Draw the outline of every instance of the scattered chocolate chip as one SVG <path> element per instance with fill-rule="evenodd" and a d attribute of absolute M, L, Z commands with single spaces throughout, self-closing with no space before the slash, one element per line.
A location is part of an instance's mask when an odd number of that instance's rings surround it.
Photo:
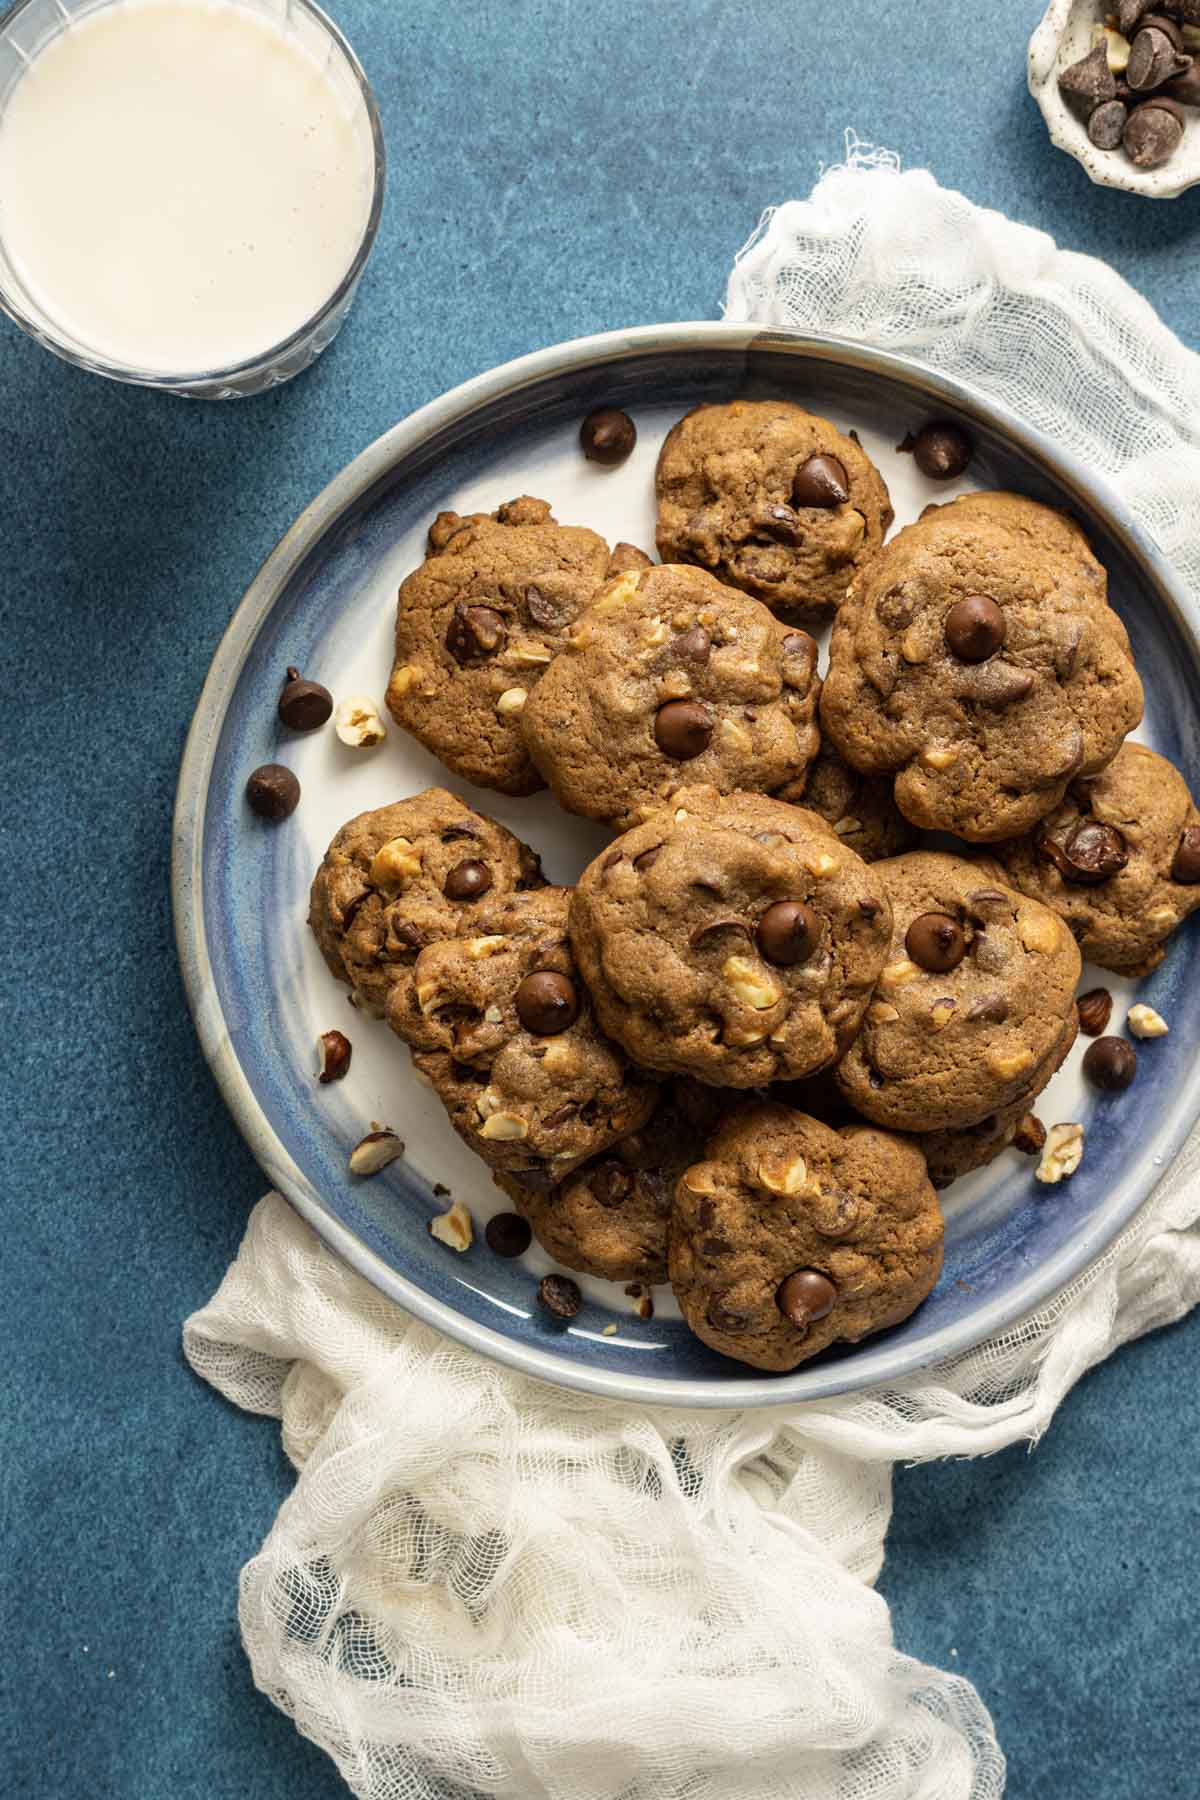
<path fill-rule="evenodd" d="M 944 622 L 945 641 L 952 654 L 966 664 L 981 664 L 996 653 L 1006 641 L 1006 622 L 1004 612 L 993 599 L 984 595 L 972 594 L 955 603 L 946 614 Z"/>
<path fill-rule="evenodd" d="M 1106 43 L 1102 43 L 1060 73 L 1058 83 L 1060 91 L 1075 112 L 1085 118 L 1099 105 L 1116 97 L 1116 82 L 1108 64 Z"/>
<path fill-rule="evenodd" d="M 1116 15 L 1118 30 L 1127 38 L 1131 38 L 1144 14 L 1148 9 L 1151 0 L 1117 0 Z"/>
<path fill-rule="evenodd" d="M 748 1313 L 730 1304 L 725 1295 L 717 1294 L 710 1300 L 707 1310 L 707 1322 L 715 1329 L 724 1333 L 735 1334 L 745 1329 L 749 1322 Z"/>
<path fill-rule="evenodd" d="M 329 690 L 320 684 L 303 678 L 296 667 L 288 667 L 287 680 L 280 694 L 277 710 L 281 722 L 290 729 L 305 731 L 314 730 L 325 724 L 332 715 L 333 699 Z"/>
<path fill-rule="evenodd" d="M 489 1249 L 496 1255 L 508 1261 L 524 1254 L 530 1246 L 532 1235 L 529 1223 L 515 1212 L 505 1212 L 493 1216 L 485 1225 L 484 1236 Z"/>
<path fill-rule="evenodd" d="M 447 874 L 443 887 L 444 897 L 456 901 L 474 900 L 484 894 L 492 887 L 492 874 L 487 864 L 477 859 L 466 859 L 453 866 Z"/>
<path fill-rule="evenodd" d="M 515 1006 L 521 1025 L 532 1034 L 542 1036 L 559 1034 L 574 1023 L 579 1013 L 579 996 L 575 984 L 568 976 L 552 971 L 539 971 L 525 977 L 516 989 Z"/>
<path fill-rule="evenodd" d="M 1129 1087 L 1135 1077 L 1137 1066 L 1137 1054 L 1133 1047 L 1123 1039 L 1111 1035 L 1099 1038 L 1089 1046 L 1082 1060 L 1083 1071 L 1092 1084 L 1107 1092 L 1119 1092 Z"/>
<path fill-rule="evenodd" d="M 651 847 L 635 856 L 632 863 L 633 869 L 640 874 L 645 873 L 652 867 L 661 854 L 664 846 L 660 844 Z"/>
<path fill-rule="evenodd" d="M 1147 169 L 1162 166 L 1171 158 L 1182 139 L 1184 128 L 1183 113 L 1174 102 L 1158 96 L 1134 109 L 1127 122 L 1122 140 L 1125 151 L 1137 168 Z"/>
<path fill-rule="evenodd" d="M 1087 1036 L 1097 1038 L 1106 1030 L 1112 1011 L 1113 1002 L 1111 992 L 1100 986 L 1079 996 L 1076 1003 L 1080 1032 Z"/>
<path fill-rule="evenodd" d="M 659 708 L 655 720 L 655 740 L 663 753 L 676 760 L 689 760 L 701 754 L 708 746 L 711 740 L 713 728 L 712 716 L 707 707 L 697 701 L 683 700 L 671 700 Z"/>
<path fill-rule="evenodd" d="M 1018 1123 L 1012 1142 L 1014 1148 L 1025 1155 L 1039 1155 L 1044 1147 L 1047 1135 L 1045 1125 L 1034 1114 L 1025 1114 Z"/>
<path fill-rule="evenodd" d="M 1174 882 L 1185 885 L 1200 884 L 1200 826 L 1188 826 L 1183 831 L 1171 866 L 1170 877 Z"/>
<path fill-rule="evenodd" d="M 282 821 L 294 812 L 300 798 L 300 784 L 294 773 L 282 764 L 270 763 L 261 766 L 253 771 L 246 782 L 245 795 L 251 810 L 261 817 L 275 822 Z"/>
<path fill-rule="evenodd" d="M 925 425 L 911 441 L 911 450 L 918 469 L 929 479 L 945 481 L 956 479 L 964 473 L 971 460 L 972 448 L 970 440 L 961 428 L 949 421 L 934 421 Z"/>
<path fill-rule="evenodd" d="M 468 606 L 460 602 L 456 606 L 446 634 L 446 648 L 462 667 L 488 660 L 502 648 L 507 638 L 507 628 L 501 615 L 493 609 L 485 606 Z"/>
<path fill-rule="evenodd" d="M 1149 93 L 1182 74 L 1191 67 L 1191 59 L 1183 55 L 1166 31 L 1143 21 L 1132 42 L 1125 77 L 1128 86 L 1136 93 Z"/>
<path fill-rule="evenodd" d="M 793 482 L 793 499 L 796 507 L 830 509 L 845 504 L 849 498 L 849 484 L 846 469 L 839 459 L 829 455 L 820 454 L 809 457 L 796 471 Z"/>
<path fill-rule="evenodd" d="M 344 1078 L 350 1067 L 352 1055 L 352 1046 L 350 1041 L 341 1031 L 334 1029 L 321 1034 L 318 1039 L 319 1070 L 318 1079 L 321 1084 L 326 1085 Z"/>
<path fill-rule="evenodd" d="M 542 1278 L 537 1291 L 537 1297 L 540 1304 L 553 1315 L 564 1320 L 574 1318 L 581 1309 L 583 1302 L 582 1292 L 576 1282 L 565 1276 L 552 1273 Z"/>
<path fill-rule="evenodd" d="M 594 410 L 584 419 L 580 431 L 580 441 L 584 454 L 588 459 L 605 466 L 614 466 L 626 460 L 636 446 L 637 432 L 633 420 L 622 410 L 610 407 Z"/>
<path fill-rule="evenodd" d="M 911 923 L 906 934 L 905 945 L 908 956 L 920 967 L 930 972 L 947 973 L 957 967 L 966 953 L 966 938 L 959 924 L 951 917 L 943 913 L 930 912 L 917 916 Z"/>
<path fill-rule="evenodd" d="M 794 546 L 802 540 L 803 530 L 798 516 L 791 506 L 775 502 L 765 507 L 753 520 L 753 529 L 774 541 Z"/>
<path fill-rule="evenodd" d="M 670 646 L 672 656 L 683 661 L 703 665 L 708 661 L 711 650 L 711 638 L 707 630 L 697 625 L 675 637 Z"/>
<path fill-rule="evenodd" d="M 817 947 L 821 933 L 821 917 L 801 901 L 780 901 L 769 907 L 760 919 L 756 933 L 758 947 L 766 960 L 778 966 L 789 966 L 806 961 Z"/>
<path fill-rule="evenodd" d="M 824 1318 L 832 1311 L 837 1299 L 837 1290 L 833 1282 L 825 1275 L 813 1269 L 802 1269 L 794 1272 L 785 1279 L 777 1291 L 776 1299 L 780 1312 L 800 1331 L 806 1330 L 810 1324 Z"/>
<path fill-rule="evenodd" d="M 1075 821 L 1061 837 L 1052 835 L 1042 827 L 1034 839 L 1040 854 L 1052 862 L 1066 881 L 1078 885 L 1098 885 L 1123 870 L 1129 860 L 1124 839 L 1116 828 L 1086 818 Z"/>
<path fill-rule="evenodd" d="M 731 932 L 749 940 L 751 936 L 750 926 L 743 920 L 736 917 L 723 917 L 700 924 L 692 931 L 689 938 L 690 947 L 700 949 L 709 941 Z"/>
<path fill-rule="evenodd" d="M 616 1161 L 605 1161 L 591 1173 L 588 1185 L 593 1196 L 600 1205 L 608 1209 L 614 1209 L 624 1204 L 634 1191 L 635 1177 L 632 1171 Z"/>
<path fill-rule="evenodd" d="M 966 1015 L 967 1020 L 998 1024 L 1004 1023 L 1009 1015 L 1009 1005 L 1003 995 L 997 993 L 982 997 L 969 1008 Z"/>
<path fill-rule="evenodd" d="M 1106 150 L 1115 150 L 1120 146 L 1129 114 L 1128 107 L 1118 98 L 1099 105 L 1087 121 L 1087 133 L 1090 140 L 1096 147 Z"/>

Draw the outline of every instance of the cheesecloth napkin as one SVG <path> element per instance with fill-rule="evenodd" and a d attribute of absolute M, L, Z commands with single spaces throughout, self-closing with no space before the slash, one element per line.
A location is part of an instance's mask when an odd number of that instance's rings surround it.
<path fill-rule="evenodd" d="M 918 1663 L 894 1648 L 886 1605 L 871 1585 L 882 1563 L 893 1461 L 987 1452 L 1040 1434 L 1077 1377 L 1127 1339 L 1179 1317 L 1200 1298 L 1200 1152 L 1195 1137 L 1130 1229 L 1085 1276 L 1022 1325 L 951 1364 L 880 1390 L 782 1411 L 719 1414 L 648 1410 L 559 1391 L 479 1359 L 403 1314 L 327 1251 L 277 1194 L 257 1205 L 238 1257 L 213 1300 L 186 1323 L 184 1345 L 193 1367 L 242 1408 L 279 1417 L 297 1484 L 241 1578 L 240 1622 L 256 1683 L 330 1756 L 362 1800 L 421 1800 L 455 1791 L 531 1800 L 994 1800 L 1004 1789 L 1004 1761 L 983 1703 L 965 1679 Z M 810 199 L 768 212 L 729 277 L 727 316 L 854 337 L 914 354 L 983 388 L 1118 483 L 1147 530 L 1200 592 L 1200 364 L 1116 274 L 849 139 L 846 163 L 825 173 Z"/>

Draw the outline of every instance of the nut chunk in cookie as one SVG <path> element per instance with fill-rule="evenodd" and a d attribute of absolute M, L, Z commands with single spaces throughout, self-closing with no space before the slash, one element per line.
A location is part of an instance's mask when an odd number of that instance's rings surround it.
<path fill-rule="evenodd" d="M 665 440 L 656 469 L 657 541 L 662 561 L 699 563 L 723 581 L 759 598 L 785 618 L 828 619 L 841 604 L 855 571 L 878 551 L 894 516 L 883 479 L 858 442 L 828 422 L 789 401 L 741 401 L 699 407 L 679 421 Z"/>
<path fill-rule="evenodd" d="M 847 1101 L 861 1116 L 893 1129 L 921 1133 L 972 1126 L 1031 1092 L 1043 1071 L 1047 1080 L 1069 1045 L 1075 1024 L 1074 996 L 1082 962 L 1070 932 L 1052 910 L 1000 883 L 993 867 L 936 852 L 916 852 L 872 865 L 871 874 L 891 901 L 892 944 L 860 1033 L 837 1069 L 836 1080 Z"/>
<path fill-rule="evenodd" d="M 484 897 L 490 902 L 545 885 L 537 855 L 504 827 L 478 813 L 445 789 L 433 788 L 407 799 L 359 815 L 337 831 L 311 887 L 309 920 L 331 974 L 350 985 L 360 1006 L 381 1016 L 394 985 L 408 986 L 419 951 L 427 944 L 473 930 L 473 917 Z"/>
<path fill-rule="evenodd" d="M 854 1342 L 906 1319 L 934 1287 L 942 1266 L 943 1228 L 938 1201 L 916 1145 L 869 1126 L 829 1127 L 809 1116 L 775 1104 L 755 1104 L 730 1114 L 708 1145 L 704 1159 L 685 1172 L 677 1186 L 670 1241 L 670 1276 L 683 1316 L 694 1333 L 718 1352 L 763 1370 L 788 1371 L 836 1342 Z"/>
<path fill-rule="evenodd" d="M 1142 692 L 1123 625 L 1105 601 L 1105 576 L 1079 531 L 1057 513 L 1013 495 L 975 495 L 932 509 L 900 533 L 858 577 L 835 622 L 821 707 L 822 726 L 840 754 L 862 773 L 893 776 L 896 804 L 910 822 L 979 842 L 997 841 L 1029 831 L 1058 804 L 1071 778 L 1103 768 L 1142 715 Z"/>
<path fill-rule="evenodd" d="M 882 882 L 814 814 L 762 796 L 684 788 L 667 805 L 598 856 L 580 877 L 570 909 L 571 940 L 602 1025 L 640 1065 L 736 1089 L 806 1076 L 835 1060 L 851 1041 L 870 997 L 891 938 L 891 911 Z"/>
<path fill-rule="evenodd" d="M 1102 773 L 1073 781 L 1060 805 L 1026 839 L 995 847 L 1013 885 L 1051 907 L 1065 919 L 1085 958 L 1113 971 L 1137 975 L 1149 974 L 1164 958 L 1166 938 L 1200 905 L 1200 815 L 1182 775 L 1164 758 L 1140 744 L 1126 743 Z"/>
<path fill-rule="evenodd" d="M 710 783 L 721 791 L 770 791 L 800 778 L 818 749 L 816 645 L 807 633 L 784 625 L 762 606 L 692 567 L 658 566 L 626 573 L 606 584 L 523 709 L 522 728 L 530 754 L 561 804 L 570 812 L 626 827 L 683 781 Z"/>
<path fill-rule="evenodd" d="M 640 1127 L 655 1109 L 658 1084 L 629 1066 L 623 1053 L 603 1036 L 575 965 L 567 935 L 568 890 L 549 887 L 479 910 L 473 934 L 432 944 L 418 956 L 411 985 L 393 991 L 387 1022 L 412 1047 L 415 1064 L 441 1098 L 458 1133 L 491 1167 L 519 1174 L 528 1170 L 554 1181 Z"/>
<path fill-rule="evenodd" d="M 427 559 L 401 584 L 397 612 L 394 662 L 386 700 L 394 719 L 458 775 L 477 784 L 515 795 L 531 793 L 543 785 L 523 748 L 518 722 L 522 708 L 576 619 L 610 573 L 610 552 L 604 540 L 588 528 L 558 525 L 544 500 L 524 496 L 500 506 L 493 515 L 441 513 L 430 530 Z M 618 546 L 617 567 L 626 565 L 631 546 Z"/>

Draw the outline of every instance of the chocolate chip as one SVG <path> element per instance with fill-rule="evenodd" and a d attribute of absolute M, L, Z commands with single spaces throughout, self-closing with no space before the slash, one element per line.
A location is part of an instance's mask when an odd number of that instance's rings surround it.
<path fill-rule="evenodd" d="M 493 609 L 485 606 L 468 606 L 460 602 L 456 605 L 445 639 L 447 649 L 461 667 L 489 660 L 503 647 L 507 637 L 507 628 L 501 615 Z"/>
<path fill-rule="evenodd" d="M 604 857 L 601 866 L 602 872 L 606 873 L 618 865 L 623 859 L 623 852 L 618 849 L 610 852 Z"/>
<path fill-rule="evenodd" d="M 1171 158 L 1182 139 L 1184 128 L 1183 113 L 1172 100 L 1156 98 L 1135 108 L 1128 119 L 1122 140 L 1125 151 L 1137 168 L 1147 169 L 1162 166 Z"/>
<path fill-rule="evenodd" d="M 743 920 L 736 917 L 723 917 L 703 923 L 693 930 L 689 938 L 689 946 L 695 949 L 703 948 L 707 940 L 714 940 L 720 936 L 731 932 L 744 937 L 749 940 L 751 936 L 750 926 Z"/>
<path fill-rule="evenodd" d="M 279 698 L 277 710 L 281 722 L 290 729 L 305 731 L 317 729 L 328 721 L 333 711 L 333 698 L 328 689 L 318 683 L 302 678 L 298 669 L 290 666 L 287 670 L 287 679 Z"/>
<path fill-rule="evenodd" d="M 777 1291 L 776 1299 L 779 1309 L 795 1328 L 803 1332 L 812 1323 L 824 1318 L 832 1311 L 837 1299 L 837 1290 L 833 1282 L 825 1275 L 813 1269 L 803 1269 L 794 1272 L 785 1279 Z"/>
<path fill-rule="evenodd" d="M 1005 642 L 1006 624 L 1004 613 L 994 600 L 985 595 L 973 594 L 965 597 L 950 608 L 944 619 L 944 637 L 950 652 L 961 661 L 970 664 L 982 663 L 997 652 Z"/>
<path fill-rule="evenodd" d="M 1083 1072 L 1094 1085 L 1106 1092 L 1119 1092 L 1129 1087 L 1135 1077 L 1137 1066 L 1137 1052 L 1123 1039 L 1111 1035 L 1099 1038 L 1089 1046 L 1082 1060 Z"/>
<path fill-rule="evenodd" d="M 424 939 L 418 927 L 411 922 L 389 915 L 388 920 L 388 929 L 391 940 L 410 950 L 417 951 L 424 947 Z"/>
<path fill-rule="evenodd" d="M 1193 58 L 1190 68 L 1168 83 L 1163 91 L 1164 95 L 1185 106 L 1200 107 L 1200 58 Z"/>
<path fill-rule="evenodd" d="M 664 846 L 661 844 L 651 847 L 634 857 L 632 863 L 633 869 L 640 874 L 649 871 L 662 853 Z"/>
<path fill-rule="evenodd" d="M 532 1034 L 542 1036 L 559 1034 L 570 1027 L 578 1017 L 580 1004 L 578 992 L 574 983 L 569 977 L 554 971 L 542 970 L 525 977 L 518 986 L 515 998 L 516 1011 L 522 1026 Z"/>
<path fill-rule="evenodd" d="M 1058 86 L 1067 102 L 1077 114 L 1085 118 L 1099 105 L 1116 97 L 1116 82 L 1108 64 L 1106 44 L 1102 43 L 1059 74 Z"/>
<path fill-rule="evenodd" d="M 1089 1037 L 1100 1037 L 1106 1029 L 1112 1012 L 1112 994 L 1106 989 L 1101 987 L 1089 991 L 1078 997 L 1076 1005 L 1080 1032 Z"/>
<path fill-rule="evenodd" d="M 1118 29 L 1126 38 L 1131 38 L 1141 19 L 1148 9 L 1151 0 L 1117 0 L 1116 16 Z"/>
<path fill-rule="evenodd" d="M 276 822 L 281 821 L 293 813 L 300 799 L 300 784 L 294 773 L 282 764 L 270 763 L 261 766 L 253 771 L 246 782 L 245 795 L 251 810 L 261 817 Z"/>
<path fill-rule="evenodd" d="M 1200 826 L 1188 826 L 1183 831 L 1171 867 L 1170 878 L 1177 883 L 1187 885 L 1200 884 Z"/>
<path fill-rule="evenodd" d="M 632 1171 L 615 1161 L 606 1161 L 592 1172 L 588 1185 L 593 1196 L 600 1205 L 608 1209 L 614 1209 L 624 1204 L 634 1191 L 635 1177 Z"/>
<path fill-rule="evenodd" d="M 805 631 L 790 631 L 781 640 L 780 647 L 784 661 L 783 678 L 787 685 L 795 688 L 806 689 L 811 682 L 817 663 L 817 646 L 815 640 Z"/>
<path fill-rule="evenodd" d="M 552 1273 L 542 1278 L 537 1291 L 537 1297 L 540 1304 L 553 1315 L 564 1320 L 574 1318 L 581 1309 L 583 1302 L 582 1292 L 576 1282 L 565 1276 Z"/>
<path fill-rule="evenodd" d="M 654 735 L 659 748 L 668 756 L 676 760 L 689 760 L 701 754 L 708 746 L 712 738 L 713 722 L 709 710 L 700 702 L 684 700 L 672 700 L 660 707 L 656 716 Z"/>
<path fill-rule="evenodd" d="M 971 460 L 972 446 L 968 436 L 956 425 L 947 421 L 934 421 L 925 425 L 912 440 L 910 447 L 918 469 L 929 479 L 945 481 L 955 479 L 964 473 Z"/>
<path fill-rule="evenodd" d="M 984 706 L 1001 707 L 1016 703 L 1028 698 L 1034 687 L 1033 673 L 995 658 L 980 663 L 969 665 L 960 673 L 955 690 L 959 697 Z"/>
<path fill-rule="evenodd" d="M 1053 836 L 1042 827 L 1034 840 L 1040 854 L 1052 862 L 1065 881 L 1078 885 L 1098 885 L 1123 870 L 1129 860 L 1124 839 L 1116 828 L 1088 819 L 1079 819 L 1061 837 Z"/>
<path fill-rule="evenodd" d="M 849 484 L 846 469 L 840 460 L 830 455 L 819 454 L 810 457 L 797 469 L 793 481 L 793 499 L 796 507 L 830 509 L 846 503 L 849 498 Z"/>
<path fill-rule="evenodd" d="M 443 891 L 446 898 L 456 901 L 464 901 L 476 899 L 488 891 L 492 885 L 492 874 L 487 864 L 477 859 L 466 859 L 453 866 L 446 876 Z"/>
<path fill-rule="evenodd" d="M 530 1167 L 512 1172 L 512 1177 L 522 1188 L 531 1193 L 545 1195 L 554 1191 L 558 1184 L 547 1169 Z"/>
<path fill-rule="evenodd" d="M 675 637 L 670 646 L 670 651 L 673 658 L 702 665 L 708 661 L 711 649 L 711 638 L 707 630 L 697 625 Z"/>
<path fill-rule="evenodd" d="M 1185 72 L 1190 66 L 1190 58 L 1183 55 L 1166 31 L 1144 22 L 1132 41 L 1125 77 L 1128 86 L 1136 93 L 1148 93 Z"/>
<path fill-rule="evenodd" d="M 1097 107 L 1087 121 L 1087 133 L 1090 140 L 1096 147 L 1106 150 L 1114 150 L 1120 146 L 1129 114 L 1127 106 L 1120 99 L 1113 99 Z"/>
<path fill-rule="evenodd" d="M 707 1319 L 710 1326 L 723 1333 L 736 1334 L 745 1329 L 749 1322 L 749 1313 L 731 1305 L 725 1295 L 717 1294 L 710 1300 L 707 1310 Z"/>
<path fill-rule="evenodd" d="M 545 630 L 554 630 L 560 628 L 564 622 L 568 608 L 567 603 L 548 595 L 534 584 L 530 584 L 524 591 L 524 601 L 526 610 L 533 623 Z"/>
<path fill-rule="evenodd" d="M 929 912 L 918 916 L 911 923 L 906 934 L 905 945 L 908 956 L 920 967 L 931 972 L 945 973 L 953 970 L 962 961 L 966 951 L 966 939 L 961 927 L 952 917 L 943 913 Z"/>
<path fill-rule="evenodd" d="M 875 919 L 882 911 L 882 902 L 872 897 L 864 897 L 858 901 L 858 910 L 863 917 L 869 920 Z"/>
<path fill-rule="evenodd" d="M 755 934 L 758 947 L 767 961 L 779 966 L 789 966 L 806 961 L 817 946 L 821 932 L 821 918 L 802 901 L 776 901 L 761 917 Z"/>
<path fill-rule="evenodd" d="M 999 993 L 985 996 L 973 1004 L 968 1010 L 966 1016 L 968 1020 L 999 1024 L 1004 1023 L 1009 1015 L 1009 1006 L 1007 1000 Z"/>
<path fill-rule="evenodd" d="M 495 1215 L 486 1222 L 484 1234 L 487 1245 L 494 1254 L 506 1260 L 521 1256 L 528 1250 L 532 1237 L 530 1225 L 524 1218 L 512 1211 Z"/>
<path fill-rule="evenodd" d="M 753 520 L 753 529 L 774 541 L 793 546 L 803 540 L 803 532 L 800 520 L 793 508 L 785 504 L 777 503 L 766 506 Z M 811 501 L 807 504 L 820 504 Z"/>
<path fill-rule="evenodd" d="M 580 431 L 580 441 L 585 457 L 604 466 L 614 466 L 626 460 L 636 446 L 637 432 L 633 420 L 622 410 L 610 407 L 594 410 L 584 419 Z"/>
<path fill-rule="evenodd" d="M 1159 12 L 1147 11 L 1140 20 L 1141 29 L 1155 28 L 1165 34 L 1177 51 L 1182 52 L 1185 48 L 1183 33 L 1176 21 L 1165 16 Z"/>

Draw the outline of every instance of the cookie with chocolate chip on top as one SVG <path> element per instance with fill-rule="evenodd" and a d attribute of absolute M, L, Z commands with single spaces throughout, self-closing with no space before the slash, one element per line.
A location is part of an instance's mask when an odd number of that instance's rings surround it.
<path fill-rule="evenodd" d="M 766 796 L 688 787 L 592 861 L 578 882 L 569 912 L 572 943 L 602 1026 L 642 1067 L 736 1089 L 803 1077 L 836 1060 L 854 1036 L 884 961 L 891 936 L 891 910 L 882 881 L 815 815 Z"/>
<path fill-rule="evenodd" d="M 863 774 L 892 777 L 897 807 L 915 826 L 950 831 L 972 842 L 993 842 L 1025 833 L 1055 808 L 1074 776 L 1096 773 L 1109 762 L 1142 715 L 1142 692 L 1124 627 L 1107 604 L 1105 576 L 1073 522 L 1020 496 L 975 494 L 926 511 L 919 521 L 901 531 L 859 575 L 834 624 L 821 707 L 822 726 L 840 755 Z"/>
<path fill-rule="evenodd" d="M 694 1333 L 715 1350 L 758 1369 L 789 1371 L 836 1342 L 857 1342 L 910 1316 L 932 1289 L 942 1268 L 944 1224 L 921 1152 L 913 1143 L 868 1125 L 832 1129 L 805 1114 L 768 1102 L 739 1108 L 722 1123 L 700 1160 L 684 1172 L 678 1184 L 670 1238 L 670 1278 L 684 1318 Z"/>
<path fill-rule="evenodd" d="M 604 539 L 587 528 L 558 524 L 547 501 L 522 495 L 488 514 L 441 513 L 430 528 L 426 560 L 401 584 L 396 617 L 394 661 L 386 701 L 393 718 L 461 778 L 514 795 L 529 794 L 543 785 L 524 748 L 519 727 L 520 712 L 577 618 L 612 572 L 650 560 L 626 543 L 611 553 Z"/>
<path fill-rule="evenodd" d="M 1074 997 L 1081 967 L 1080 953 L 1068 929 L 1051 909 L 1003 884 L 996 866 L 941 853 L 919 851 L 872 865 L 870 872 L 891 901 L 892 943 L 860 1032 L 836 1070 L 837 1085 L 857 1114 L 889 1128 L 918 1134 L 972 1126 L 1029 1094 L 1040 1073 L 1057 1066 L 1076 1028 Z"/>
<path fill-rule="evenodd" d="M 504 827 L 478 813 L 446 789 L 432 788 L 402 801 L 357 815 L 335 834 L 311 886 L 309 921 L 331 974 L 351 987 L 355 1002 L 374 1015 L 382 1015 L 394 986 L 408 987 L 419 952 L 428 944 L 472 930 L 479 905 L 545 885 L 536 853 Z"/>
<path fill-rule="evenodd" d="M 386 1019 L 411 1048 L 416 1068 L 441 1099 L 457 1132 L 490 1166 L 549 1185 L 563 1180 L 575 1167 L 642 1127 L 659 1099 L 657 1083 L 630 1065 L 624 1053 L 604 1036 L 575 964 L 567 934 L 569 889 L 546 887 L 478 908 L 471 933 L 429 944 L 417 957 L 411 982 L 392 990 Z"/>
<path fill-rule="evenodd" d="M 658 550 L 663 561 L 694 563 L 764 602 L 783 618 L 824 622 L 836 612 L 856 571 L 878 551 L 894 516 L 884 480 L 856 439 L 791 401 L 740 401 L 697 407 L 676 424 L 662 446 L 656 472 Z"/>
<path fill-rule="evenodd" d="M 625 828 L 685 781 L 710 783 L 721 791 L 770 791 L 801 779 L 818 747 L 816 645 L 807 632 L 783 624 L 766 607 L 691 567 L 657 565 L 626 572 L 606 585 L 578 624 L 522 711 L 522 732 L 531 756 L 565 810 Z"/>
<path fill-rule="evenodd" d="M 1148 974 L 1162 961 L 1168 936 L 1200 905 L 1200 814 L 1182 775 L 1168 760 L 1140 744 L 1129 741 L 1101 773 L 1072 782 L 1060 804 L 1027 838 L 994 847 L 1011 884 L 1054 909 L 1066 922 L 1086 959 L 1113 971 L 1136 975 Z"/>

